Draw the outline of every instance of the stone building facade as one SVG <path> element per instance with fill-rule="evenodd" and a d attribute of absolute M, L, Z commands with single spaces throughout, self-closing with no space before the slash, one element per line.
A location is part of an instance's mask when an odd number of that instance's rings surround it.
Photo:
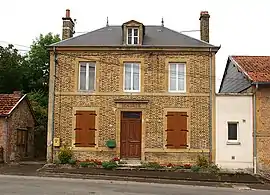
<path fill-rule="evenodd" d="M 48 161 L 55 159 L 59 147 L 52 145 L 54 139 L 60 139 L 60 146 L 66 144 L 72 148 L 75 156 L 78 160 L 95 159 L 108 160 L 116 156 L 127 159 L 134 159 L 142 161 L 153 161 L 163 163 L 193 163 L 199 154 L 203 153 L 208 157 L 213 149 L 209 141 L 215 132 L 214 120 L 209 120 L 214 113 L 210 108 L 210 100 L 214 101 L 211 106 L 214 107 L 215 69 L 215 54 L 219 48 L 181 34 L 180 38 L 190 39 L 190 46 L 181 47 L 181 42 L 169 47 L 156 44 L 158 46 L 147 46 L 150 36 L 160 36 L 152 33 L 160 32 L 160 28 L 165 37 L 172 32 L 164 27 L 148 27 L 133 20 L 123 24 L 123 27 L 107 26 L 97 34 L 96 32 L 84 35 L 87 42 L 99 35 L 101 41 L 103 34 L 115 38 L 115 34 L 120 32 L 119 45 L 115 47 L 110 41 L 104 46 L 97 46 L 93 43 L 82 43 L 83 36 L 79 39 L 75 37 L 58 43 L 51 46 L 50 83 L 49 115 L 48 128 Z M 183 73 L 184 91 L 170 92 L 171 75 L 170 70 L 171 64 L 184 64 L 185 68 Z M 94 90 L 90 91 L 80 90 L 82 63 L 93 64 L 95 68 L 94 81 Z M 139 64 L 138 75 L 139 91 L 126 91 L 126 63 L 132 63 Z M 128 34 L 125 30 L 135 26 L 139 28 L 138 44 L 130 46 L 124 45 L 128 38 L 122 39 L 121 34 Z M 88 143 L 82 144 L 85 140 L 79 137 L 82 129 L 91 123 L 79 119 L 85 115 L 87 117 L 91 116 L 88 121 L 94 121 L 83 135 L 91 137 Z M 177 116 L 184 122 L 178 124 L 172 116 Z M 108 147 L 108 141 L 115 141 L 115 147 Z M 179 133 L 173 134 L 172 130 L 179 128 Z M 179 139 L 174 140 L 174 136 L 179 136 Z M 79 42 L 83 45 L 78 46 Z M 136 39 L 132 40 L 137 43 Z"/>

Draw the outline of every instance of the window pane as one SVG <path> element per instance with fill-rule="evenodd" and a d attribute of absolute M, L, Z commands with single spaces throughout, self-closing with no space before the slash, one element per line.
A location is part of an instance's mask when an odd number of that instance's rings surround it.
<path fill-rule="evenodd" d="M 132 44 L 132 37 L 129 36 L 128 39 L 128 44 Z"/>
<path fill-rule="evenodd" d="M 185 72 L 185 65 L 183 64 L 179 64 L 177 65 L 178 67 L 178 89 L 179 91 L 183 91 L 184 89 Z"/>
<path fill-rule="evenodd" d="M 138 36 L 138 29 L 134 29 L 134 36 Z"/>
<path fill-rule="evenodd" d="M 82 90 L 86 90 L 86 64 L 84 63 L 80 65 L 80 77 L 79 75 L 80 79 L 80 85 L 79 89 Z"/>
<path fill-rule="evenodd" d="M 131 90 L 131 77 L 132 79 L 131 74 L 131 64 L 125 64 L 125 88 L 123 89 L 127 90 Z"/>
<path fill-rule="evenodd" d="M 87 90 L 94 90 L 95 88 L 95 65 L 93 64 L 89 64 L 89 89 Z"/>
<path fill-rule="evenodd" d="M 228 140 L 237 140 L 237 123 L 228 123 Z"/>
<path fill-rule="evenodd" d="M 170 90 L 171 90 L 175 91 L 176 89 L 176 64 L 170 64 Z"/>
<path fill-rule="evenodd" d="M 133 90 L 139 90 L 139 64 L 133 64 Z"/>
<path fill-rule="evenodd" d="M 128 36 L 132 36 L 132 29 L 130 29 L 132 28 L 128 29 Z"/>
<path fill-rule="evenodd" d="M 134 37 L 134 44 L 138 44 L 138 37 Z"/>

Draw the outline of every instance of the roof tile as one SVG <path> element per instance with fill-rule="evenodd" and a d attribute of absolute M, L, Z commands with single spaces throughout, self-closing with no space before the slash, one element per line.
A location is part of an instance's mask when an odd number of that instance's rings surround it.
<path fill-rule="evenodd" d="M 11 110 L 21 98 L 22 97 L 16 94 L 0 94 L 0 115 L 5 115 L 9 114 L 9 113 Z"/>
<path fill-rule="evenodd" d="M 253 82 L 270 82 L 270 56 L 232 56 L 232 57 L 237 63 L 248 75 Z"/>

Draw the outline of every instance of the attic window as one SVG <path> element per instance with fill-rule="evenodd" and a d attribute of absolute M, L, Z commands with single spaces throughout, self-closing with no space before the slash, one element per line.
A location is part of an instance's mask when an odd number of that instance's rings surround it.
<path fill-rule="evenodd" d="M 127 44 L 130 45 L 135 45 L 139 43 L 139 29 L 137 28 L 128 28 L 127 31 Z"/>

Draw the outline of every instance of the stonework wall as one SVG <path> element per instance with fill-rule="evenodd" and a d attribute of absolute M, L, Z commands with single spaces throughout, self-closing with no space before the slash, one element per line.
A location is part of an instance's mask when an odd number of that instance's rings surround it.
<path fill-rule="evenodd" d="M 270 119 L 270 91 L 270 87 L 266 87 L 260 86 L 256 94 L 257 100 L 256 98 L 257 127 L 257 156 L 258 168 L 261 169 L 266 169 L 270 170 Z"/>
<path fill-rule="evenodd" d="M 4 140 L 5 130 L 5 119 L 4 118 L 0 118 L 0 148 L 1 146 L 4 147 L 5 139 Z"/>
<path fill-rule="evenodd" d="M 119 146 L 115 149 L 110 149 L 106 148 L 105 143 L 108 139 L 115 139 L 119 141 L 118 133 L 120 129 L 118 118 L 121 110 L 135 109 L 143 111 L 143 126 L 142 133 L 144 157 L 142 160 L 152 161 L 173 162 L 179 161 L 187 163 L 194 162 L 195 158 L 201 150 L 208 151 L 209 147 L 209 52 L 147 52 L 141 53 L 132 51 L 92 53 L 94 52 L 67 52 L 59 51 L 58 56 L 55 103 L 54 124 L 55 130 L 54 137 L 59 137 L 62 143 L 64 142 L 73 147 L 72 142 L 74 132 L 73 128 L 74 118 L 74 108 L 95 108 L 99 110 L 98 116 L 98 140 L 96 148 L 74 149 L 75 156 L 81 160 L 88 158 L 98 158 L 104 160 L 119 154 Z M 189 148 L 184 152 L 179 152 L 179 150 L 170 151 L 165 147 L 166 141 L 166 128 L 164 124 L 165 110 L 184 109 L 188 111 Z M 123 92 L 123 66 L 122 61 L 130 61 L 135 59 L 140 59 L 142 67 L 141 74 L 142 92 L 132 94 Z M 94 61 L 97 65 L 97 90 L 93 93 L 85 93 L 77 91 L 78 75 L 78 65 L 79 61 Z M 168 93 L 168 62 L 185 62 L 187 67 L 186 80 L 187 78 L 187 93 L 179 94 Z M 118 99 L 147 100 L 149 103 L 114 103 Z"/>
<path fill-rule="evenodd" d="M 9 139 L 8 140 L 7 157 L 7 161 L 12 161 L 21 159 L 17 146 L 17 129 L 28 129 L 28 150 L 27 152 L 29 157 L 33 157 L 34 153 L 34 128 L 35 122 L 27 103 L 24 99 L 13 111 L 11 115 L 8 119 L 8 135 Z"/>

